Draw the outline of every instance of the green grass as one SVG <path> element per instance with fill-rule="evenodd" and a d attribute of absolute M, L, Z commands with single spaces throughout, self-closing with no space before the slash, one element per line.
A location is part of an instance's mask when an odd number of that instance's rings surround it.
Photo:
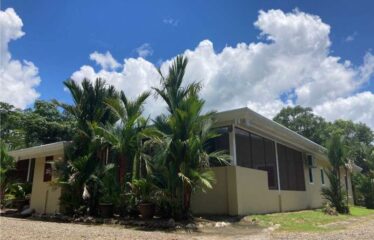
<path fill-rule="evenodd" d="M 367 209 L 362 207 L 352 206 L 350 208 L 351 213 L 349 215 L 345 215 L 331 216 L 323 213 L 321 209 L 315 210 L 308 210 L 295 212 L 283 213 L 279 213 L 260 215 L 255 215 L 247 216 L 246 219 L 249 220 L 256 219 L 261 226 L 269 226 L 273 224 L 280 224 L 280 230 L 291 231 L 328 231 L 332 230 L 341 229 L 343 226 L 336 224 L 333 226 L 326 227 L 325 224 L 334 223 L 338 223 L 344 221 L 354 220 L 354 218 L 364 217 L 369 215 L 374 216 L 374 210 Z"/>

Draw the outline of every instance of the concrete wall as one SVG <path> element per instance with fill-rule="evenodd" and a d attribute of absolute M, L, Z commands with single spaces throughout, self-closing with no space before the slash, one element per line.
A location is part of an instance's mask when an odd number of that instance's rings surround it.
<path fill-rule="evenodd" d="M 51 182 L 43 182 L 44 173 L 45 159 L 46 156 L 37 156 L 35 162 L 34 175 L 32 189 L 30 204 L 30 207 L 34 209 L 38 213 L 51 213 L 49 214 L 58 213 L 60 209 L 59 199 L 61 195 L 61 188 L 53 184 L 51 184 L 56 177 L 56 173 L 53 173 Z M 56 152 L 52 154 L 55 161 L 59 159 L 63 159 L 63 152 Z M 49 153 L 47 156 L 51 156 Z"/>
<path fill-rule="evenodd" d="M 318 167 L 312 169 L 314 178 L 314 183 L 309 183 L 309 169 L 304 165 L 305 183 L 306 191 L 281 191 L 279 196 L 279 190 L 268 190 L 267 174 L 265 171 L 235 166 L 218 167 L 212 169 L 216 176 L 216 182 L 213 186 L 213 189 L 207 191 L 206 193 L 202 192 L 197 192 L 193 194 L 192 199 L 191 208 L 194 213 L 199 214 L 239 215 L 245 215 L 259 213 L 267 213 L 283 211 L 291 211 L 322 207 L 325 201 L 321 195 L 321 188 L 329 184 L 326 174 L 325 177 L 325 185 L 322 185 L 320 169 L 324 167 L 322 162 L 317 160 Z"/>

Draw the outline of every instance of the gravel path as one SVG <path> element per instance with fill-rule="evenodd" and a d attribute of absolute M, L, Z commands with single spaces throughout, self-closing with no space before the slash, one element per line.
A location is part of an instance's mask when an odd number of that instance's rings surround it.
<path fill-rule="evenodd" d="M 149 240 L 153 239 L 172 240 L 179 240 L 203 239 L 207 240 L 218 239 L 242 239 L 275 240 L 279 239 L 306 240 L 316 239 L 333 240 L 346 240 L 350 239 L 359 240 L 374 240 L 374 218 L 361 219 L 350 223 L 347 229 L 338 231 L 322 233 L 300 233 L 278 232 L 272 232 L 267 230 L 253 229 L 234 231 L 228 227 L 219 228 L 213 231 L 200 233 L 194 232 L 193 233 L 177 232 L 170 233 L 158 231 L 141 231 L 120 226 L 98 225 L 89 225 L 62 223 L 46 222 L 4 217 L 0 217 L 0 239 L 51 239 L 56 240 L 69 239 L 73 240 L 78 239 L 144 239 Z"/>

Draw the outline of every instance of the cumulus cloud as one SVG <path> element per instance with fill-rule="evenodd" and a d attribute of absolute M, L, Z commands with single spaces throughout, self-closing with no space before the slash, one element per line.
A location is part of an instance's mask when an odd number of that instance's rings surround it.
<path fill-rule="evenodd" d="M 24 60 L 23 61 L 12 59 L 11 54 L 8 49 L 8 45 L 11 40 L 17 40 L 25 34 L 22 30 L 23 24 L 22 20 L 12 8 L 9 8 L 4 11 L 0 10 L 0 84 L 1 88 L 0 101 L 6 102 L 20 108 L 25 108 L 37 98 L 41 95 L 34 89 L 39 85 L 41 80 L 38 74 L 38 69 L 32 62 Z"/>
<path fill-rule="evenodd" d="M 315 113 L 323 116 L 328 120 L 332 121 L 339 118 L 346 119 L 353 119 L 358 122 L 362 122 L 368 124 L 374 130 L 374 93 L 366 91 L 346 98 L 339 98 L 333 101 L 326 102 L 314 108 Z"/>
<path fill-rule="evenodd" d="M 254 26 L 260 30 L 260 42 L 239 43 L 235 46 L 227 46 L 219 52 L 215 51 L 213 43 L 209 40 L 202 40 L 195 49 L 188 49 L 182 53 L 190 60 L 186 72 L 186 82 L 198 81 L 203 83 L 202 96 L 206 101 L 206 109 L 223 110 L 246 106 L 268 117 L 273 117 L 282 107 L 291 106 L 298 104 L 318 109 L 318 114 L 328 117 L 337 118 L 341 117 L 372 124 L 370 117 L 363 118 L 353 114 L 331 113 L 327 114 L 329 107 L 335 104 L 343 106 L 342 102 L 351 102 L 351 109 L 359 108 L 357 97 L 363 98 L 358 91 L 373 77 L 374 67 L 374 57 L 369 51 L 364 57 L 363 65 L 357 66 L 348 61 L 344 61 L 338 56 L 332 56 L 330 50 L 331 42 L 329 37 L 330 27 L 317 16 L 298 11 L 287 13 L 279 10 L 260 11 Z M 155 66 L 142 57 L 125 59 L 121 71 L 108 71 L 104 69 L 96 72 L 90 66 L 84 66 L 72 75 L 73 79 L 80 79 L 84 76 L 96 77 L 101 76 L 107 79 L 112 84 L 134 96 L 140 91 L 159 84 L 159 78 Z M 154 114 L 161 109 L 158 101 L 151 101 L 148 106 Z M 161 70 L 165 72 L 173 59 L 169 59 L 161 63 Z M 372 115 L 374 110 L 370 110 Z"/>
<path fill-rule="evenodd" d="M 137 52 L 139 57 L 144 58 L 145 58 L 152 55 L 153 54 L 153 50 L 150 44 L 149 43 L 145 43 L 140 46 L 141 47 L 136 48 L 136 52 Z"/>
<path fill-rule="evenodd" d="M 110 52 L 107 51 L 105 54 L 99 53 L 96 51 L 90 54 L 90 59 L 94 61 L 104 69 L 115 69 L 119 67 L 120 65 L 112 56 Z"/>

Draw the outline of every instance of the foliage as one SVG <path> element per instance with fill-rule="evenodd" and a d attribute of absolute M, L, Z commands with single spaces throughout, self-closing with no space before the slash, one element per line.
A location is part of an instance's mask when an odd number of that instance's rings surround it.
<path fill-rule="evenodd" d="M 362 194 L 362 199 L 364 204 L 367 208 L 374 209 L 374 178 L 370 176 L 366 176 L 366 175 L 361 174 L 359 175 L 358 176 L 358 184 L 357 184 L 359 192 Z"/>
<path fill-rule="evenodd" d="M 131 183 L 129 181 L 129 183 L 131 190 L 131 194 L 134 196 L 137 203 L 151 203 L 153 200 L 153 195 L 155 192 L 155 186 L 150 179 L 142 178 L 138 179 L 134 179 Z"/>
<path fill-rule="evenodd" d="M 74 122 L 66 112 L 61 112 L 53 103 L 41 100 L 37 100 L 32 108 L 24 110 L 16 109 L 11 105 L 0 102 L 0 113 L 1 125 L 0 132 L 2 140 L 11 146 L 12 149 L 16 149 L 24 147 L 28 147 L 37 145 L 46 144 L 59 141 L 68 140 L 72 139 L 72 126 L 74 126 Z"/>
<path fill-rule="evenodd" d="M 32 184 L 30 183 L 14 183 L 10 185 L 8 193 L 10 195 L 15 199 L 27 199 L 31 193 L 32 188 Z"/>
<path fill-rule="evenodd" d="M 92 125 L 101 125 L 112 124 L 118 120 L 107 107 L 104 102 L 108 99 L 115 98 L 118 94 L 113 86 L 107 86 L 104 80 L 97 79 L 93 83 L 85 78 L 80 85 L 72 80 L 65 81 L 64 84 L 69 90 L 73 98 L 73 104 L 66 104 L 54 100 L 55 104 L 63 108 L 76 122 L 76 127 L 73 139 L 73 143 L 68 150 L 66 155 L 69 160 L 65 166 L 61 166 L 62 176 L 60 181 L 64 188 L 62 193 L 61 200 L 66 212 L 73 213 L 79 210 L 88 210 L 90 214 L 96 214 L 96 207 L 98 203 L 102 183 L 100 178 L 113 167 L 113 163 L 104 167 L 103 154 L 108 148 L 95 141 L 95 137 Z"/>
<path fill-rule="evenodd" d="M 324 144 L 328 136 L 326 132 L 327 123 L 321 116 L 317 116 L 313 113 L 311 108 L 306 108 L 300 106 L 288 107 L 282 109 L 273 119 L 275 121 L 313 141 L 319 144 Z"/>
<path fill-rule="evenodd" d="M 347 204 L 346 194 L 342 188 L 340 178 L 340 168 L 344 166 L 345 162 L 343 141 L 342 137 L 338 134 L 334 134 L 331 138 L 328 143 L 328 156 L 330 163 L 332 167 L 326 172 L 326 174 L 329 180 L 329 187 L 324 187 L 320 190 L 324 198 L 330 202 L 328 203 L 335 208 L 338 213 L 349 213 L 349 208 Z"/>
<path fill-rule="evenodd" d="M 153 139 L 160 140 L 160 146 L 155 157 L 155 168 L 157 173 L 159 185 L 164 191 L 170 205 L 171 213 L 174 218 L 187 217 L 189 213 L 191 193 L 196 190 L 207 188 L 211 188 L 214 178 L 213 173 L 209 168 L 209 161 L 213 158 L 226 162 L 229 158 L 225 153 L 219 152 L 208 153 L 205 147 L 208 141 L 218 135 L 212 130 L 212 112 L 202 114 L 204 101 L 197 96 L 201 87 L 199 83 L 192 83 L 182 86 L 186 66 L 188 61 L 185 57 L 178 56 L 169 69 L 168 75 L 165 77 L 161 74 L 161 88 L 155 88 L 156 93 L 167 103 L 169 115 L 161 115 L 155 119 L 154 125 L 161 134 Z"/>
<path fill-rule="evenodd" d="M 21 148 L 25 146 L 25 131 L 22 126 L 23 120 L 23 114 L 22 110 L 16 108 L 12 105 L 0 101 L 0 137 L 2 141 L 8 144 L 10 148 Z"/>
<path fill-rule="evenodd" d="M 75 193 L 77 200 L 85 204 L 90 214 L 95 215 L 97 206 L 101 191 L 103 191 L 103 179 L 110 170 L 114 168 L 113 164 L 104 165 L 91 155 L 85 155 L 76 159 L 69 160 L 68 165 L 69 177 L 68 181 L 63 183 L 69 186 L 71 190 L 70 194 Z"/>
<path fill-rule="evenodd" d="M 15 167 L 15 163 L 14 158 L 9 155 L 8 154 L 8 146 L 2 141 L 0 141 L 0 194 L 1 202 L 3 201 L 4 197 L 4 195 L 8 192 L 6 191 L 10 186 L 10 182 L 8 174 L 10 170 L 11 170 Z"/>
<path fill-rule="evenodd" d="M 322 195 L 331 205 L 331 206 L 335 208 L 338 213 L 342 213 L 344 214 L 349 213 L 349 209 L 346 203 L 347 203 L 346 194 L 341 185 L 340 180 L 334 171 L 327 171 L 326 174 L 328 178 L 330 183 L 330 187 L 324 187 L 321 189 Z"/>
<path fill-rule="evenodd" d="M 76 122 L 77 126 L 73 140 L 75 145 L 76 156 L 83 154 L 88 154 L 89 146 L 94 136 L 93 130 L 91 126 L 95 123 L 100 124 L 114 123 L 117 119 L 105 105 L 104 101 L 108 99 L 117 97 L 118 94 L 113 86 L 107 86 L 105 82 L 101 79 L 97 79 L 93 82 L 85 78 L 80 85 L 71 79 L 64 82 L 65 87 L 69 90 L 73 98 L 73 104 L 71 105 L 54 100 L 54 103 L 64 109 L 68 113 L 69 113 Z"/>
<path fill-rule="evenodd" d="M 150 93 L 146 92 L 140 95 L 133 101 L 129 100 L 125 95 L 123 91 L 121 91 L 119 99 L 109 99 L 105 101 L 106 106 L 110 109 L 113 114 L 120 121 L 114 124 L 101 125 L 95 124 L 93 126 L 94 132 L 99 140 L 103 143 L 109 145 L 112 150 L 116 152 L 119 156 L 120 178 L 122 184 L 124 179 L 124 175 L 126 171 L 132 169 L 132 179 L 136 179 L 143 176 L 141 166 L 147 163 L 147 157 L 142 149 L 144 141 L 143 131 L 147 128 L 148 120 L 142 117 L 143 107 L 145 101 L 149 97 Z M 127 167 L 131 169 L 125 169 Z"/>

